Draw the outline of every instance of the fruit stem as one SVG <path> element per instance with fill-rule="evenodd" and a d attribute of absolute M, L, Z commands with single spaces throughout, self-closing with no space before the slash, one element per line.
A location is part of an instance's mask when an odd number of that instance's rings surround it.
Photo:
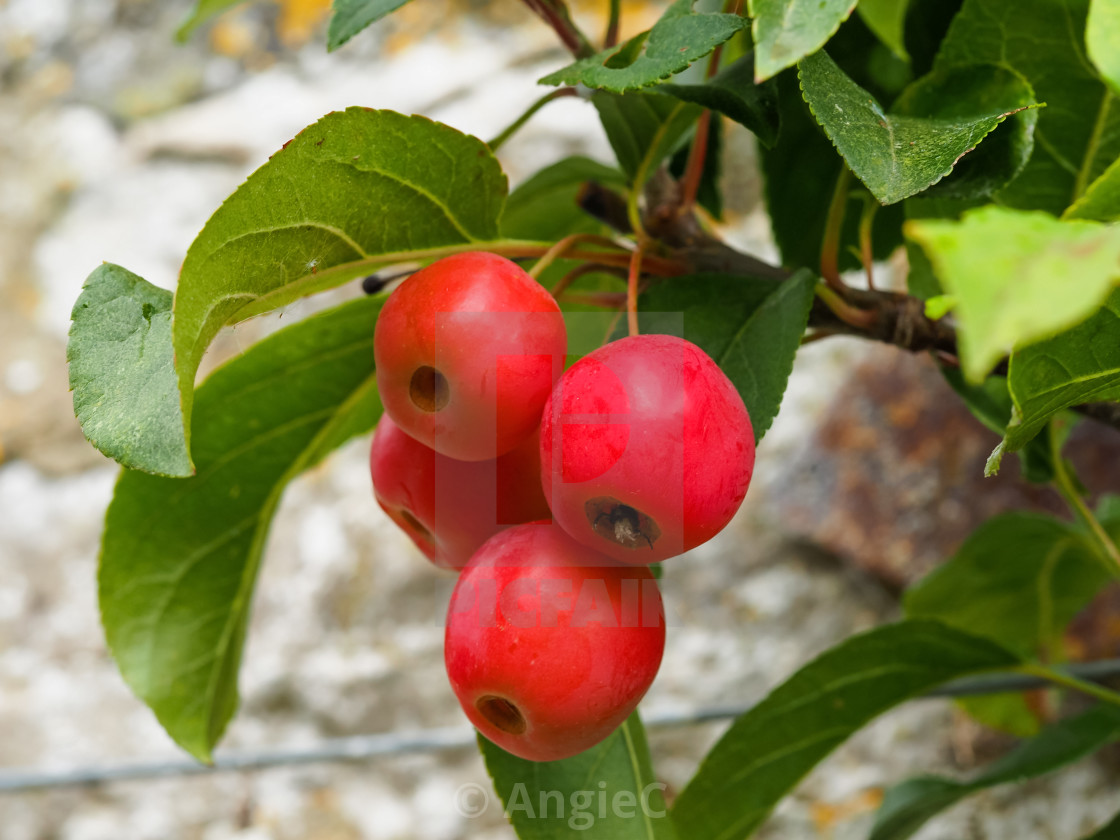
<path fill-rule="evenodd" d="M 616 242 L 606 237 L 588 233 L 577 233 L 564 237 L 547 250 L 528 273 L 535 279 L 539 279 L 541 275 L 551 264 L 571 250 L 574 245 L 583 243 L 596 245 L 621 251 L 626 250 Z"/>
<path fill-rule="evenodd" d="M 492 153 L 496 151 L 526 123 L 538 111 L 551 101 L 560 98 L 579 95 L 574 87 L 565 87 L 550 92 L 539 98 L 532 104 L 516 119 L 506 128 L 487 143 Z"/>
<path fill-rule="evenodd" d="M 567 292 L 562 297 L 563 302 L 607 308 L 618 308 L 625 305 L 627 298 L 627 293 L 597 292 Z"/>
<path fill-rule="evenodd" d="M 1058 426 L 1060 421 L 1054 420 L 1049 425 L 1048 430 L 1051 456 L 1054 472 L 1054 485 L 1078 517 L 1088 528 L 1101 550 L 1100 556 L 1112 577 L 1120 580 L 1120 551 L 1115 543 L 1086 504 L 1061 454 L 1062 433 Z"/>
<path fill-rule="evenodd" d="M 643 257 L 642 249 L 638 249 L 631 254 L 627 287 L 626 300 L 628 333 L 631 337 L 639 335 L 639 330 L 637 310 L 638 298 L 638 286 L 641 275 L 641 269 Z"/>
<path fill-rule="evenodd" d="M 550 294 L 555 298 L 559 298 L 576 280 L 587 274 L 596 273 L 613 274 L 626 280 L 627 272 L 617 267 L 611 267 L 599 265 L 592 263 L 584 263 L 565 274 L 551 289 Z"/>
<path fill-rule="evenodd" d="M 871 310 L 860 309 L 849 304 L 833 289 L 823 284 L 818 284 L 815 289 L 816 294 L 827 307 L 831 311 L 843 322 L 862 329 L 869 329 L 874 326 L 877 320 L 877 313 Z"/>
<path fill-rule="evenodd" d="M 838 177 L 828 211 L 822 244 L 820 262 L 820 272 L 827 284 L 841 293 L 846 288 L 841 278 L 838 265 L 839 248 L 849 191 L 851 175 L 850 169 L 844 164 Z"/>
<path fill-rule="evenodd" d="M 678 214 L 683 214 L 691 210 L 696 201 L 705 166 L 712 115 L 711 110 L 705 110 L 698 120 L 684 173 L 681 180 L 681 199 L 678 209 Z M 718 71 L 724 44 L 718 44 L 710 55 L 706 71 L 706 78 L 711 79 Z M 723 7 L 724 13 L 738 14 L 741 0 L 728 0 Z"/>

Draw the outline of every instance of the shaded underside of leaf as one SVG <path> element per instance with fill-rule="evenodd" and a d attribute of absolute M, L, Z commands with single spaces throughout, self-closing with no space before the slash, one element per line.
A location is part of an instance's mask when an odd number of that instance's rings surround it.
<path fill-rule="evenodd" d="M 932 262 L 945 291 L 957 297 L 957 315 L 962 367 L 969 381 L 980 382 L 993 366 L 1012 350 L 1061 331 L 1083 320 L 1102 304 L 1120 273 L 1120 229 L 1083 221 L 1059 221 L 1045 213 L 1015 211 L 992 205 L 965 213 L 960 221 L 928 220 L 907 222 L 907 235 L 921 245 Z"/>
<path fill-rule="evenodd" d="M 1013 751 L 987 767 L 973 780 L 965 782 L 939 777 L 920 777 L 909 780 L 888 790 L 879 812 L 869 840 L 902 840 L 909 837 L 934 815 L 967 796 L 993 786 L 1020 781 L 1044 775 L 1083 758 L 1120 737 L 1120 708 L 1102 704 L 1082 714 L 1050 725 L 1034 738 L 1021 744 Z"/>
<path fill-rule="evenodd" d="M 363 29 L 406 4 L 410 0 L 333 0 L 333 13 L 328 30 L 328 51 L 335 50 Z"/>
<path fill-rule="evenodd" d="M 215 372 L 198 391 L 194 424 L 196 476 L 175 480 L 127 470 L 122 474 L 107 514 L 99 567 L 99 595 L 102 619 L 109 647 L 128 685 L 154 712 L 172 738 L 195 757 L 206 761 L 237 705 L 237 675 L 253 589 L 271 515 L 287 482 L 351 436 L 371 429 L 380 411 L 373 374 L 372 335 L 381 299 L 367 298 L 349 303 L 274 334 Z"/>
<path fill-rule="evenodd" d="M 625 43 L 574 63 L 541 79 L 539 83 L 550 85 L 584 85 L 591 88 L 621 93 L 653 85 L 685 69 L 723 43 L 748 24 L 740 15 L 717 13 L 692 13 L 693 0 L 676 0 L 652 28 Z"/>
<path fill-rule="evenodd" d="M 91 272 L 73 309 L 67 355 L 75 413 L 87 438 L 98 450 L 129 468 L 170 476 L 188 476 L 194 470 L 185 444 L 177 378 L 174 370 L 171 336 L 172 292 L 154 286 L 120 266 L 106 263 Z"/>
<path fill-rule="evenodd" d="M 190 248 L 183 265 L 174 305 L 173 335 L 184 415 L 188 426 L 195 373 L 205 349 L 221 327 L 263 296 L 350 263 L 377 255 L 494 239 L 508 184 L 497 162 L 483 142 L 421 117 L 408 117 L 392 112 L 353 108 L 330 114 L 304 130 L 258 170 L 213 215 Z M 360 261 L 356 272 L 340 275 L 336 282 L 362 275 Z"/>
<path fill-rule="evenodd" d="M 1036 148 L 1023 173 L 999 193 L 1000 203 L 1022 209 L 1042 209 L 1058 216 L 1120 153 L 1120 108 L 1111 107 L 1111 94 L 1085 58 L 1084 36 L 1089 0 L 966 0 L 953 22 L 936 58 L 935 68 L 942 69 L 955 65 L 988 62 L 1000 64 L 1023 76 L 1046 107 L 1040 111 L 1035 136 Z"/>
<path fill-rule="evenodd" d="M 715 76 L 703 84 L 681 84 L 667 83 L 659 86 L 658 91 L 718 112 L 734 120 L 753 132 L 764 146 L 773 147 L 777 140 L 779 125 L 779 117 L 776 85 L 772 82 L 756 83 L 754 79 L 754 65 L 753 54 L 749 54 L 723 69 Z"/>
<path fill-rule="evenodd" d="M 667 814 L 663 796 L 665 785 L 657 782 L 653 772 L 645 735 L 638 713 L 634 713 L 604 741 L 579 755 L 559 761 L 533 762 L 510 755 L 479 735 L 479 743 L 489 773 L 509 819 L 521 840 L 561 840 L 593 827 L 595 836 L 617 840 L 673 840 L 677 835 Z M 608 804 L 600 810 L 599 801 Z"/>
<path fill-rule="evenodd" d="M 625 95 L 597 92 L 591 98 L 621 168 L 632 181 L 642 172 L 652 176 L 651 162 L 658 163 L 674 151 L 701 113 L 701 108 L 681 102 L 673 97 L 654 93 L 630 93 Z"/>
<path fill-rule="evenodd" d="M 1114 291 L 1100 310 L 1078 325 L 1049 339 L 1029 345 L 1013 354 L 1009 364 L 1008 385 L 1017 410 L 1014 422 L 1009 425 L 1004 443 L 1007 451 L 1018 450 L 1034 437 L 1054 414 L 1066 408 L 1086 402 L 1120 400 L 1120 291 Z"/>
<path fill-rule="evenodd" d="M 756 53 L 756 76 L 760 81 L 770 78 L 782 70 L 795 64 L 805 56 L 815 52 L 836 32 L 856 6 L 856 0 L 748 0 Z"/>
<path fill-rule="evenodd" d="M 707 756 L 672 808 L 675 824 L 688 827 L 688 836 L 697 840 L 746 838 L 763 822 L 773 807 L 809 770 L 858 729 L 885 710 L 958 676 L 1014 666 L 1019 661 L 1012 653 L 987 640 L 964 633 L 937 622 L 909 621 L 878 628 L 847 640 L 802 668 L 750 711 L 738 718 Z"/>
<path fill-rule="evenodd" d="M 813 117 L 801 96 L 795 73 L 785 73 L 777 78 L 781 123 L 779 139 L 772 149 L 759 149 L 769 221 L 785 267 L 818 269 L 830 201 L 838 178 L 845 163 Z M 902 241 L 903 207 L 902 203 L 879 209 L 873 221 L 872 240 L 875 259 L 885 259 Z M 860 214 L 851 203 L 845 216 L 840 238 L 839 267 L 843 270 L 858 267 L 858 227 Z"/>
<path fill-rule="evenodd" d="M 1025 103 L 1023 85 L 1001 87 L 998 95 L 987 88 L 966 99 L 961 97 L 962 74 L 952 71 L 947 79 L 922 79 L 922 94 L 912 94 L 911 108 L 923 114 L 887 114 L 873 98 L 846 75 L 826 53 L 821 51 L 800 61 L 799 74 L 802 92 L 813 113 L 852 170 L 882 204 L 891 204 L 922 191 L 946 176 L 961 157 L 976 147 L 982 139 L 1009 115 L 1030 105 L 1028 91 Z"/>

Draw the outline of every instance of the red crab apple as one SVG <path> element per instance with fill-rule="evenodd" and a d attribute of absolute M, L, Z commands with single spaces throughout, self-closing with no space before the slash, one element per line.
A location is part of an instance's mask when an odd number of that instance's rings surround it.
<path fill-rule="evenodd" d="M 622 562 L 642 564 L 664 560 L 709 540 L 729 522 L 744 498 L 754 468 L 755 446 L 749 415 L 735 387 L 710 357 L 694 344 L 677 337 L 650 334 L 625 338 L 602 346 L 573 365 L 557 383 L 544 410 L 540 434 L 544 491 L 556 521 L 575 539 Z"/>
<path fill-rule="evenodd" d="M 539 424 L 542 407 L 563 367 L 567 335 L 561 311 L 553 298 L 518 265 L 503 257 L 485 252 L 468 252 L 442 258 L 410 276 L 386 300 L 375 327 L 374 347 L 378 390 L 386 411 L 404 431 L 442 454 L 461 460 L 484 460 L 504 454 L 526 439 Z"/>
<path fill-rule="evenodd" d="M 403 432 L 387 415 L 381 416 L 370 449 L 370 469 L 376 501 L 434 564 L 446 568 L 462 568 L 474 552 L 491 536 L 510 525 L 551 517 L 541 487 L 538 435 L 535 431 L 523 443 L 499 458 L 482 461 L 460 461 L 443 456 Z"/>
<path fill-rule="evenodd" d="M 634 709 L 656 675 L 664 650 L 665 624 L 661 595 L 648 568 L 618 564 L 574 541 L 562 529 L 541 522 L 508 528 L 485 543 L 462 571 L 451 598 L 445 636 L 445 660 L 451 685 L 469 719 L 486 737 L 510 753 L 534 761 L 558 760 L 582 752 L 607 737 Z"/>

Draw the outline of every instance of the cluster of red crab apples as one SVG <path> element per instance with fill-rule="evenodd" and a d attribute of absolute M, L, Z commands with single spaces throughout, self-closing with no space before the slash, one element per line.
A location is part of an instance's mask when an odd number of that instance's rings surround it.
<path fill-rule="evenodd" d="M 728 523 L 744 499 L 754 465 L 754 437 L 746 409 L 734 386 L 706 353 L 679 337 L 649 334 L 614 340 L 565 368 L 567 345 L 565 322 L 555 299 L 517 264 L 493 253 L 471 252 L 445 257 L 410 276 L 387 298 L 377 323 L 374 342 L 377 382 L 385 412 L 372 439 L 371 472 L 377 502 L 435 564 L 459 571 L 446 622 L 445 659 L 450 682 L 468 718 L 487 738 L 515 755 L 538 761 L 562 759 L 604 740 L 631 713 L 652 682 L 660 665 L 665 641 L 665 610 L 650 566 L 708 541 Z"/>

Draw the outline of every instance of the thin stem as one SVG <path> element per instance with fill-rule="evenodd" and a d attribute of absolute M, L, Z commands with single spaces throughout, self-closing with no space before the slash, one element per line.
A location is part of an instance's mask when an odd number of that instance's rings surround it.
<path fill-rule="evenodd" d="M 1074 190 L 1072 200 L 1075 201 L 1081 197 L 1088 185 L 1089 179 L 1108 119 L 1112 98 L 1111 90 L 1106 89 L 1099 107 L 1096 120 L 1080 167 L 1075 180 Z"/>
<path fill-rule="evenodd" d="M 534 266 L 528 273 L 536 280 L 551 264 L 571 250 L 574 245 L 582 243 L 593 244 L 615 249 L 620 251 L 625 250 L 612 240 L 595 234 L 583 233 L 579 234 L 573 234 L 563 238 L 545 252 Z"/>
<path fill-rule="evenodd" d="M 830 286 L 841 292 L 846 288 L 840 276 L 838 259 L 841 235 L 848 197 L 851 175 L 849 168 L 844 164 L 837 179 L 828 212 L 822 245 L 820 263 L 821 275 Z"/>
<path fill-rule="evenodd" d="M 555 99 L 577 95 L 576 88 L 566 87 L 552 91 L 536 100 L 528 109 L 506 128 L 487 143 L 492 152 L 497 150 L 530 119 L 533 115 L 547 104 Z"/>
<path fill-rule="evenodd" d="M 578 279 L 588 274 L 596 273 L 611 274 L 626 279 L 628 272 L 616 267 L 608 267 L 591 263 L 585 263 L 574 268 L 563 276 L 550 290 L 550 294 L 555 298 L 559 298 Z"/>
<path fill-rule="evenodd" d="M 1088 528 L 1102 551 L 1102 557 L 1106 562 L 1106 566 L 1113 577 L 1120 579 L 1120 550 L 1086 504 L 1075 484 L 1062 457 L 1058 421 L 1051 421 L 1049 430 L 1051 459 L 1053 463 L 1055 485 L 1061 495 Z"/>
<path fill-rule="evenodd" d="M 874 290 L 873 261 L 873 248 L 872 231 L 875 215 L 880 205 L 869 193 L 864 193 L 865 202 L 859 225 L 860 259 L 866 273 L 868 288 Z"/>
<path fill-rule="evenodd" d="M 606 32 L 604 38 L 604 48 L 609 48 L 615 46 L 618 42 L 620 23 L 620 10 L 621 4 L 620 0 L 610 0 L 608 22 Z"/>
<path fill-rule="evenodd" d="M 1084 680 L 1074 676 L 1065 671 L 1034 663 L 1027 663 L 1012 669 L 1016 672 L 1041 678 L 1049 682 L 1071 690 L 1075 690 L 1110 704 L 1120 706 L 1120 694 L 1095 683 Z"/>
<path fill-rule="evenodd" d="M 637 312 L 638 298 L 638 287 L 640 279 L 643 256 L 642 250 L 640 248 L 631 254 L 626 298 L 628 333 L 631 337 L 639 335 L 639 329 Z"/>
<path fill-rule="evenodd" d="M 692 144 L 689 151 L 686 167 L 681 180 L 681 197 L 678 212 L 683 213 L 688 212 L 695 204 L 703 174 L 705 165 L 712 114 L 711 110 L 705 110 L 698 120 Z"/>
<path fill-rule="evenodd" d="M 706 162 L 712 115 L 711 110 L 704 110 L 698 121 L 684 172 L 681 179 L 681 196 L 677 214 L 688 213 L 695 205 Z M 710 80 L 718 71 L 724 44 L 718 44 L 710 55 L 705 77 Z M 740 0 L 730 0 L 724 4 L 724 11 L 738 15 Z"/>
<path fill-rule="evenodd" d="M 626 305 L 627 293 L 600 292 L 565 292 L 561 298 L 564 302 L 607 308 L 618 308 Z"/>
<path fill-rule="evenodd" d="M 837 292 L 825 285 L 818 284 L 815 290 L 816 294 L 827 307 L 843 322 L 862 329 L 868 329 L 874 325 L 877 319 L 877 314 L 871 310 L 865 310 L 854 307 L 847 303 Z"/>

